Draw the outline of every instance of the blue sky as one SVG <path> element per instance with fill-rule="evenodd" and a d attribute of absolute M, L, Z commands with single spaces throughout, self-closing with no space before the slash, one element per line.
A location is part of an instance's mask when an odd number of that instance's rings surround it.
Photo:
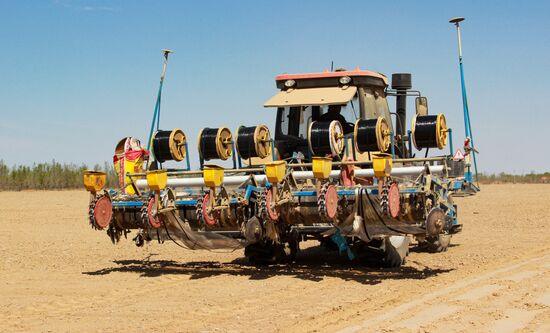
<path fill-rule="evenodd" d="M 274 112 L 261 106 L 275 91 L 274 76 L 281 73 L 321 71 L 329 68 L 332 60 L 337 67 L 354 68 L 358 66 L 390 75 L 395 72 L 413 72 L 413 86 L 429 98 L 431 113 L 444 112 L 454 131 L 456 146 L 464 137 L 455 29 L 447 20 L 455 16 L 466 16 L 462 29 L 464 58 L 472 124 L 478 149 L 480 170 L 487 172 L 525 172 L 550 170 L 550 141 L 547 128 L 550 124 L 549 92 L 550 88 L 550 44 L 549 1 L 391 1 L 113 1 L 69 0 L 47 1 L 2 1 L 0 7 L 0 156 L 8 164 L 27 164 L 52 160 L 92 164 L 111 160 L 115 144 L 120 138 L 130 135 L 146 140 L 155 100 L 162 63 L 161 48 L 177 50 L 170 58 L 163 96 L 161 128 L 181 127 L 190 139 L 192 160 L 197 160 L 196 137 L 201 127 L 226 126 L 234 130 L 240 125 L 265 123 L 274 128 Z"/>

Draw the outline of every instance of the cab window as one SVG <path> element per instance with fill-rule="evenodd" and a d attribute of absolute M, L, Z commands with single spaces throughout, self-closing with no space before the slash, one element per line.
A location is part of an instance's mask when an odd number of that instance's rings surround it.
<path fill-rule="evenodd" d="M 300 106 L 298 107 L 293 107 L 279 108 L 280 119 L 279 124 L 280 128 L 277 132 L 283 135 L 292 136 L 302 139 L 307 139 L 307 133 L 310 123 L 318 118 L 319 114 L 319 107 L 313 106 Z"/>
<path fill-rule="evenodd" d="M 390 111 L 386 97 L 383 91 L 369 89 L 365 87 L 364 91 L 365 113 L 366 119 L 373 119 L 379 117 L 384 117 L 388 122 L 391 128 L 393 128 L 390 115 Z"/>

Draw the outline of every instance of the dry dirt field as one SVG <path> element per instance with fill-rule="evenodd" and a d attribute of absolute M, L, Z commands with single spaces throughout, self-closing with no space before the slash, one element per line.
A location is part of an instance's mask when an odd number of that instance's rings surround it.
<path fill-rule="evenodd" d="M 550 185 L 491 185 L 484 186 L 478 196 L 458 199 L 460 216 L 465 230 L 453 238 L 453 245 L 447 252 L 439 254 L 411 253 L 405 266 L 394 270 L 351 266 L 345 258 L 310 249 L 301 254 L 295 264 L 260 269 L 247 265 L 242 252 L 218 253 L 185 251 L 170 243 L 136 248 L 129 239 L 113 247 L 105 233 L 91 230 L 86 217 L 88 194 L 83 191 L 37 192 L 0 192 L 0 221 L 3 230 L 0 234 L 0 332 L 195 332 L 200 331 L 219 332 L 333 332 L 480 332 L 550 332 Z"/>

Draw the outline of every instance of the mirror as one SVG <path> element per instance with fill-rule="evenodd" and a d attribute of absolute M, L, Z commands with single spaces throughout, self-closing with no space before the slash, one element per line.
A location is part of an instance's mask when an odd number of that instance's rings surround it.
<path fill-rule="evenodd" d="M 428 114 L 428 102 L 427 97 L 416 97 L 415 101 L 416 107 L 416 115 L 424 116 Z"/>

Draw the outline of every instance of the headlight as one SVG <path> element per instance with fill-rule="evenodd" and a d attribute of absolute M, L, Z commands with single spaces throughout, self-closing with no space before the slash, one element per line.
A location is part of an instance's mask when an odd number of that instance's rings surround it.
<path fill-rule="evenodd" d="M 351 78 L 348 76 L 343 76 L 345 77 L 340 77 L 339 82 L 339 83 L 343 85 L 347 85 L 351 82 Z"/>
<path fill-rule="evenodd" d="M 288 79 L 290 80 L 286 80 L 284 84 L 286 86 L 284 87 L 290 88 L 294 86 L 296 82 L 294 81 L 296 80 Z"/>

